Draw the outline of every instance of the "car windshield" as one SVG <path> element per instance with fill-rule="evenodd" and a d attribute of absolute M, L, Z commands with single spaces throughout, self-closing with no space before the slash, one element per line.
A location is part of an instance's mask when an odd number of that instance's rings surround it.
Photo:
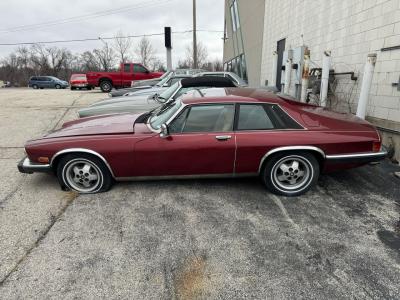
<path fill-rule="evenodd" d="M 242 86 L 246 86 L 247 84 L 242 78 L 235 73 L 230 72 L 229 75 L 230 76 L 240 85 Z"/>
<path fill-rule="evenodd" d="M 181 83 L 177 82 L 164 91 L 159 95 L 158 94 L 157 100 L 161 102 L 162 103 L 164 103 L 169 100 L 172 95 L 179 89 L 180 84 Z"/>
<path fill-rule="evenodd" d="M 180 108 L 182 106 L 182 102 L 179 100 L 167 103 L 152 111 L 148 122 L 152 129 L 157 130 L 161 129 L 161 125 L 168 121 Z"/>
<path fill-rule="evenodd" d="M 172 71 L 168 71 L 170 72 L 164 73 L 164 74 L 168 74 L 164 76 L 163 74 L 162 78 L 162 79 L 155 85 L 161 87 L 169 80 L 172 75 Z"/>
<path fill-rule="evenodd" d="M 57 78 L 52 76 L 48 76 L 48 78 L 49 78 L 56 81 L 60 81 L 61 80 Z"/>

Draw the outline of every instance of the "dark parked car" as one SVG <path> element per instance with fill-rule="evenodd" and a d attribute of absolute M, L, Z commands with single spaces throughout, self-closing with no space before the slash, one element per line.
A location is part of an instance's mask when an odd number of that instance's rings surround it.
<path fill-rule="evenodd" d="M 59 89 L 68 87 L 68 82 L 62 80 L 58 78 L 51 76 L 32 76 L 29 81 L 28 86 L 33 88 L 35 89 L 52 88 Z"/>
<path fill-rule="evenodd" d="M 316 184 L 320 173 L 357 166 L 383 159 L 387 153 L 381 147 L 381 138 L 376 129 L 369 123 L 352 115 L 334 113 L 323 108 L 283 99 L 277 95 L 250 88 L 214 88 L 211 94 L 202 90 L 197 97 L 183 97 L 143 114 L 115 114 L 84 118 L 64 123 L 62 128 L 39 139 L 29 141 L 25 146 L 27 156 L 18 165 L 20 172 L 28 173 L 39 172 L 55 172 L 63 188 L 85 193 L 93 193 L 109 190 L 114 180 L 171 179 L 175 178 L 260 176 L 268 189 L 274 193 L 290 196 L 303 194 Z"/>

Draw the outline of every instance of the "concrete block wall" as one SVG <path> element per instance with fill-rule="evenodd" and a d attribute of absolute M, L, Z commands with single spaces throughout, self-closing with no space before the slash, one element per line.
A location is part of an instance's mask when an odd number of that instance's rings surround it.
<path fill-rule="evenodd" d="M 400 92 L 391 83 L 399 81 L 400 71 L 400 49 L 385 52 L 379 51 L 382 47 L 400 46 L 400 0 L 354 0 L 348 1 L 326 0 L 279 0 L 266 0 L 265 9 L 263 47 L 260 82 L 261 86 L 267 80 L 271 81 L 272 75 L 272 53 L 276 50 L 277 42 L 286 37 L 286 50 L 290 47 L 294 48 L 303 45 L 307 45 L 311 52 L 312 67 L 320 67 L 322 63 L 322 55 L 324 50 L 332 50 L 332 65 L 336 72 L 343 72 L 354 71 L 359 78 L 356 82 L 350 80 L 350 76 L 337 76 L 337 85 L 335 90 L 337 98 L 334 109 L 355 112 L 362 80 L 364 66 L 368 53 L 377 53 L 377 61 L 371 89 L 367 113 L 369 117 L 397 122 L 400 122 Z"/>

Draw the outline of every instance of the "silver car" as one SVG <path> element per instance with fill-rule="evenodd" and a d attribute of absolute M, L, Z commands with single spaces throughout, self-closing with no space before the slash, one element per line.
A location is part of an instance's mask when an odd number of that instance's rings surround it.
<path fill-rule="evenodd" d="M 158 93 L 151 95 L 147 94 L 143 94 L 131 96 L 127 96 L 109 99 L 97 102 L 86 108 L 79 110 L 78 113 L 79 117 L 85 117 L 104 114 L 119 113 L 127 112 L 134 113 L 138 113 L 148 111 L 168 102 L 173 101 L 180 96 L 192 90 L 210 87 L 236 87 L 236 84 L 231 81 L 230 79 L 222 77 L 201 77 L 199 78 L 188 78 L 181 80 L 159 94 Z"/>
<path fill-rule="evenodd" d="M 210 72 L 212 71 L 208 72 L 204 72 L 194 75 L 194 77 L 211 76 L 216 76 L 221 77 L 221 76 L 229 78 L 234 82 L 235 82 L 238 87 L 246 87 L 249 85 L 244 80 L 235 73 L 231 72 L 219 71 Z"/>

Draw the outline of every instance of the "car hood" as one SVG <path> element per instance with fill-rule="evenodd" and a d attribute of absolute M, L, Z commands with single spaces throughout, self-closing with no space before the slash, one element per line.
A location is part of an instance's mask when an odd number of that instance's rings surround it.
<path fill-rule="evenodd" d="M 112 105 L 123 102 L 129 102 L 133 104 L 143 105 L 158 102 L 151 97 L 152 96 L 146 95 L 139 95 L 137 96 L 127 96 L 115 97 L 99 101 L 94 103 L 89 106 L 89 108 L 106 105 Z"/>
<path fill-rule="evenodd" d="M 137 91 L 127 93 L 129 94 L 129 96 L 142 95 L 150 95 L 159 94 L 166 90 L 169 87 L 162 87 L 154 86 L 149 88 L 143 89 L 141 89 Z"/>
<path fill-rule="evenodd" d="M 133 133 L 133 129 L 134 123 L 137 118 L 140 114 L 114 114 L 112 115 L 104 115 L 92 117 L 84 118 L 64 123 L 62 127 L 58 130 L 52 132 L 44 136 L 44 138 L 66 137 L 71 136 L 91 135 L 114 134 Z"/>
<path fill-rule="evenodd" d="M 99 115 L 119 113 L 141 113 L 149 111 L 161 105 L 161 104 L 156 101 L 148 102 L 126 101 L 122 101 L 124 102 L 120 102 L 102 105 L 85 108 L 78 111 L 79 117 L 86 117 Z"/>

